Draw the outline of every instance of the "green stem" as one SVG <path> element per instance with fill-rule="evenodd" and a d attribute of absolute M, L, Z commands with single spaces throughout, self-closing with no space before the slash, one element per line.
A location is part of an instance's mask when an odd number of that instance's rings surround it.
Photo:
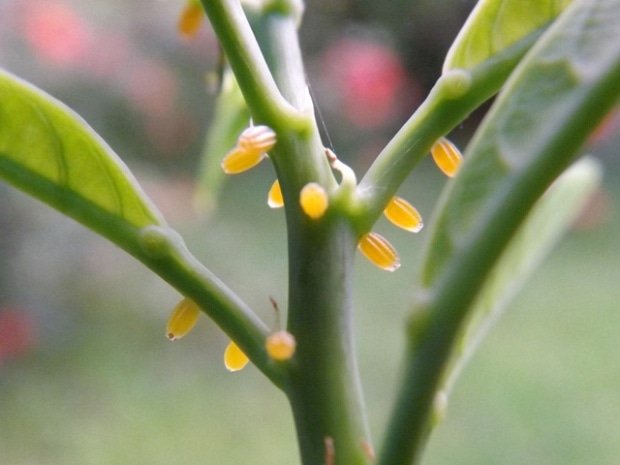
<path fill-rule="evenodd" d="M 268 5 L 258 18 L 252 18 L 252 23 L 255 27 L 256 35 L 277 85 L 286 99 L 299 111 L 300 119 L 305 125 L 292 125 L 288 117 L 271 121 L 278 135 L 278 144 L 269 154 L 276 168 L 287 207 L 287 216 L 289 216 L 289 206 L 297 204 L 300 191 L 307 182 L 318 182 L 328 189 L 335 187 L 335 178 L 327 160 L 314 114 L 313 103 L 308 91 L 305 71 L 300 48 L 296 21 L 293 13 L 286 9 L 287 2 L 275 1 Z"/>
<path fill-rule="evenodd" d="M 298 125 L 305 128 L 306 122 L 281 94 L 277 87 L 246 17 L 238 0 L 202 0 L 203 6 L 233 70 L 248 106 L 256 120 L 271 125 L 272 121 L 288 120 L 288 127 Z"/>
<path fill-rule="evenodd" d="M 431 429 L 434 400 L 442 381 L 443 374 L 449 365 L 451 355 L 471 306 L 487 278 L 489 272 L 534 204 L 550 184 L 566 166 L 579 145 L 563 144 L 562 156 L 555 158 L 554 163 L 534 163 L 527 172 L 516 178 L 494 204 L 492 211 L 486 216 L 487 220 L 477 228 L 478 233 L 469 241 L 462 254 L 458 255 L 446 268 L 446 272 L 429 291 L 427 299 L 420 309 L 428 318 L 422 336 L 419 329 L 411 327 L 410 342 L 406 356 L 406 369 L 378 463 L 382 465 L 406 465 L 419 462 L 429 433 Z"/>
<path fill-rule="evenodd" d="M 158 227 L 146 227 L 142 233 L 140 241 L 136 246 L 131 247 L 129 243 L 124 242 L 124 248 L 185 296 L 193 299 L 210 318 L 228 335 L 233 339 L 252 361 L 274 384 L 282 389 L 286 389 L 286 374 L 284 368 L 274 363 L 267 354 L 265 348 L 265 341 L 270 330 L 242 300 L 191 254 L 176 232 L 168 228 Z"/>
<path fill-rule="evenodd" d="M 368 465 L 371 461 L 368 452 L 370 443 L 356 362 L 352 331 L 351 276 L 356 237 L 350 226 L 339 220 L 320 221 L 314 225 L 301 218 L 302 227 L 291 232 L 294 239 L 290 244 L 289 330 L 297 338 L 298 346 L 290 377 L 289 398 L 293 411 L 303 465 L 323 465 L 330 462 L 336 465 Z"/>
<path fill-rule="evenodd" d="M 600 0 L 593 2 L 583 0 L 573 5 L 539 44 L 536 53 L 529 56 L 523 63 L 477 133 L 469 149 L 471 163 L 464 165 L 463 171 L 452 186 L 481 179 L 478 161 L 487 162 L 495 158 L 503 162 L 503 170 L 493 182 L 494 187 L 490 197 L 479 204 L 475 222 L 470 228 L 462 228 L 459 243 L 439 273 L 425 283 L 430 286 L 424 308 L 427 320 L 423 331 L 410 326 L 410 344 L 407 355 L 407 367 L 380 457 L 379 465 L 406 465 L 418 462 L 431 427 L 433 401 L 447 368 L 456 342 L 474 302 L 495 264 L 537 200 L 573 159 L 588 136 L 617 102 L 620 95 L 620 54 L 618 48 L 592 47 L 608 40 L 610 31 L 617 31 L 620 23 L 616 0 Z M 520 144 L 506 144 L 507 121 L 514 121 L 522 110 L 521 104 L 527 96 L 530 100 L 527 107 L 532 118 Z M 540 84 L 551 77 L 557 90 L 552 95 Z M 449 200 L 463 203 L 463 198 L 451 196 Z M 518 157 L 510 158 L 516 150 Z"/>
<path fill-rule="evenodd" d="M 384 148 L 361 180 L 358 189 L 358 194 L 361 201 L 361 208 L 357 209 L 355 220 L 356 226 L 362 232 L 370 229 L 399 187 L 420 160 L 429 153 L 434 142 L 449 132 L 484 102 L 496 94 L 519 61 L 539 36 L 540 32 L 534 33 L 486 61 L 470 72 L 458 71 L 442 76 L 423 103 Z M 453 91 L 452 87 L 460 85 L 459 78 L 468 78 L 469 82 L 464 93 L 459 96 L 450 95 Z"/>
<path fill-rule="evenodd" d="M 299 43 L 297 24 L 293 16 L 272 9 L 265 12 L 252 24 L 256 24 L 255 33 L 263 51 L 266 60 L 279 89 L 286 100 L 298 110 L 311 115 L 313 111 L 311 98 L 308 93 L 305 71 Z"/>

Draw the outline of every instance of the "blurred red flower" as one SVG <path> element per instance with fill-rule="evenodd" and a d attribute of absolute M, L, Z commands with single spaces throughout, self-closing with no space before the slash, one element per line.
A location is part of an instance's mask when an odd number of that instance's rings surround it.
<path fill-rule="evenodd" d="M 39 57 L 53 64 L 62 66 L 77 65 L 94 49 L 94 34 L 89 25 L 70 5 L 60 1 L 37 1 L 27 3 L 23 12 L 23 29 L 26 40 Z"/>
<path fill-rule="evenodd" d="M 36 329 L 34 321 L 28 313 L 19 309 L 7 308 L 2 308 L 0 311 L 0 367 L 5 360 L 14 359 L 24 355 L 31 351 L 36 345 Z"/>
<path fill-rule="evenodd" d="M 397 54 L 391 49 L 383 45 L 359 39 L 346 38 L 332 45 L 325 54 L 322 61 L 322 67 L 329 85 L 334 87 L 342 99 L 342 103 L 346 117 L 354 124 L 361 127 L 372 127 L 384 124 L 399 114 L 402 109 L 403 97 L 407 84 L 407 78 L 405 70 Z"/>
<path fill-rule="evenodd" d="M 169 115 L 175 107 L 178 91 L 178 81 L 172 69 L 161 59 L 144 59 L 137 61 L 129 70 L 126 82 L 126 93 L 133 106 L 146 115 L 157 116 L 162 116 Z"/>

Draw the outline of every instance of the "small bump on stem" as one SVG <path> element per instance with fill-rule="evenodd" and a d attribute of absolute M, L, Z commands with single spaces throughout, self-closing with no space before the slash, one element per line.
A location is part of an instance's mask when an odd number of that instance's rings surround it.
<path fill-rule="evenodd" d="M 335 453 L 336 455 L 335 449 L 334 440 L 331 436 L 327 436 L 324 438 L 325 454 L 325 465 L 335 465 Z"/>
<path fill-rule="evenodd" d="M 448 71 L 447 71 L 441 76 L 440 81 L 441 89 L 446 99 L 456 99 L 465 95 L 470 89 L 472 85 L 472 77 L 471 72 L 463 69 L 453 69 Z"/>
<path fill-rule="evenodd" d="M 448 394 L 442 390 L 437 392 L 433 400 L 433 404 L 432 415 L 431 421 L 433 426 L 437 426 L 445 419 L 448 406 Z"/>
<path fill-rule="evenodd" d="M 139 244 L 142 249 L 150 258 L 159 259 L 163 258 L 169 255 L 174 248 L 175 245 L 181 240 L 177 233 L 169 227 L 153 225 L 149 225 L 141 229 L 139 235 Z"/>

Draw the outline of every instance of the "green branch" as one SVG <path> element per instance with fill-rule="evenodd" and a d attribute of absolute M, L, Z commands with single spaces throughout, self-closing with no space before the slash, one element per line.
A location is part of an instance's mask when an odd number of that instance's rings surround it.
<path fill-rule="evenodd" d="M 283 121 L 288 121 L 287 127 L 295 127 L 306 128 L 307 122 L 281 94 L 272 76 L 241 5 L 238 0 L 202 0 L 202 4 L 236 77 L 245 99 L 252 114 L 257 121 L 266 123 L 277 130 Z"/>
<path fill-rule="evenodd" d="M 574 2 L 544 36 L 515 72 L 471 143 L 461 171 L 444 198 L 432 238 L 423 278 L 426 296 L 421 306 L 422 321 L 410 326 L 407 367 L 379 460 L 379 465 L 405 465 L 418 462 L 432 423 L 432 406 L 449 364 L 452 352 L 478 294 L 490 273 L 532 207 L 552 182 L 573 159 L 589 134 L 620 98 L 620 49 L 618 45 L 620 26 L 620 0 L 584 0 Z"/>
<path fill-rule="evenodd" d="M 352 297 L 351 292 L 353 264 L 357 239 L 349 224 L 341 219 L 332 218 L 309 224 L 308 220 L 291 232 L 292 241 L 289 245 L 290 266 L 289 311 L 288 330 L 297 338 L 298 346 L 291 372 L 289 397 L 294 416 L 303 465 L 331 464 L 336 465 L 368 465 L 372 462 L 369 451 L 371 447 L 354 346 Z"/>
<path fill-rule="evenodd" d="M 237 344 L 259 369 L 276 385 L 282 389 L 286 389 L 286 375 L 283 367 L 273 362 L 266 353 L 265 342 L 270 330 L 243 301 L 192 255 L 188 250 L 179 235 L 172 229 L 154 226 L 142 229 L 137 247 L 133 247 L 127 250 L 185 296 L 194 300 L 209 317 Z"/>
<path fill-rule="evenodd" d="M 471 71 L 457 70 L 447 71 L 438 81 L 426 99 L 381 152 L 361 180 L 357 190 L 359 202 L 354 211 L 354 219 L 357 229 L 362 232 L 367 231 L 381 214 L 385 206 L 420 160 L 429 153 L 432 145 L 468 117 L 470 113 L 491 97 L 496 94 L 519 61 L 540 35 L 540 31 L 531 34 L 517 43 L 488 59 Z"/>
<path fill-rule="evenodd" d="M 147 265 L 184 295 L 195 300 L 202 308 L 227 334 L 233 338 L 263 372 L 282 388 L 284 377 L 280 369 L 266 359 L 264 344 L 267 328 L 242 301 L 189 253 L 176 233 L 167 227 L 165 220 L 146 196 L 127 167 L 105 142 L 78 116 L 64 105 L 38 89 L 8 73 L 0 70 L 0 178 L 72 218 L 111 241 Z"/>

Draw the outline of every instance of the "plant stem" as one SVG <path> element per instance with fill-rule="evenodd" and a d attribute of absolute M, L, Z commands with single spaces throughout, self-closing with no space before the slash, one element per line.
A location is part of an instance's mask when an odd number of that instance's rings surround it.
<path fill-rule="evenodd" d="M 259 369 L 279 388 L 286 389 L 287 376 L 284 367 L 276 364 L 270 359 L 265 350 L 265 340 L 270 330 L 244 302 L 191 254 L 176 232 L 168 228 L 152 227 L 147 229 L 151 246 L 144 247 L 144 241 L 136 246 L 124 248 L 185 296 L 195 301 L 201 308 L 226 334 L 230 336 Z"/>
<path fill-rule="evenodd" d="M 406 465 L 418 462 L 431 427 L 433 401 L 450 361 L 452 351 L 474 302 L 491 271 L 535 203 L 549 186 L 573 159 L 588 136 L 617 102 L 620 95 L 620 50 L 614 46 L 597 46 L 608 41 L 610 31 L 617 31 L 620 24 L 617 0 L 584 0 L 572 4 L 537 45 L 536 50 L 525 59 L 507 85 L 506 92 L 499 98 L 470 145 L 467 163 L 453 185 L 451 194 L 465 183 L 492 182 L 493 187 L 489 197 L 483 196 L 474 203 L 476 216 L 470 219 L 470 227 L 458 228 L 458 244 L 438 272 L 424 282 L 430 289 L 423 307 L 427 317 L 425 329 L 414 334 L 411 325 L 405 375 L 390 422 L 378 465 Z M 523 139 L 517 131 L 511 139 L 509 126 L 521 113 L 524 100 L 527 104 L 529 120 L 524 132 L 529 138 Z M 495 179 L 483 180 L 480 166 L 494 159 L 502 162 L 502 170 L 495 174 Z M 464 205 L 463 196 L 449 195 L 440 216 Z M 551 93 L 540 83 L 549 81 L 552 76 L 555 93 Z M 514 140 L 514 145 L 507 144 L 505 140 Z"/>
<path fill-rule="evenodd" d="M 307 85 L 305 71 L 299 43 L 298 29 L 295 19 L 290 15 L 284 14 L 277 10 L 267 10 L 252 24 L 256 24 L 255 31 L 256 37 L 261 46 L 264 55 L 276 83 L 285 99 L 296 109 L 311 115 L 313 111 L 311 99 L 307 91 Z"/>
<path fill-rule="evenodd" d="M 358 192 L 362 205 L 356 215 L 355 222 L 359 232 L 367 231 L 382 213 L 384 207 L 419 161 L 428 154 L 433 143 L 449 132 L 461 122 L 474 110 L 496 93 L 519 61 L 539 36 L 540 32 L 531 34 L 514 45 L 484 62 L 469 73 L 471 79 L 468 90 L 461 97 L 451 98 L 446 90 L 446 76 L 441 77 L 426 99 L 380 153 L 360 182 Z"/>
<path fill-rule="evenodd" d="M 297 337 L 298 346 L 290 377 L 289 398 L 293 411 L 303 465 L 323 465 L 330 462 L 336 465 L 366 465 L 371 462 L 367 450 L 370 444 L 356 361 L 352 331 L 351 276 L 356 237 L 348 224 L 339 220 L 326 220 L 312 224 L 300 217 L 302 227 L 290 231 L 292 239 L 290 246 L 289 331 Z"/>
<path fill-rule="evenodd" d="M 270 124 L 274 120 L 280 121 L 287 118 L 289 126 L 294 126 L 298 124 L 304 127 L 306 123 L 297 112 L 283 97 L 277 87 L 246 17 L 238 0 L 202 0 L 203 6 L 233 70 L 247 104 L 256 120 Z"/>

